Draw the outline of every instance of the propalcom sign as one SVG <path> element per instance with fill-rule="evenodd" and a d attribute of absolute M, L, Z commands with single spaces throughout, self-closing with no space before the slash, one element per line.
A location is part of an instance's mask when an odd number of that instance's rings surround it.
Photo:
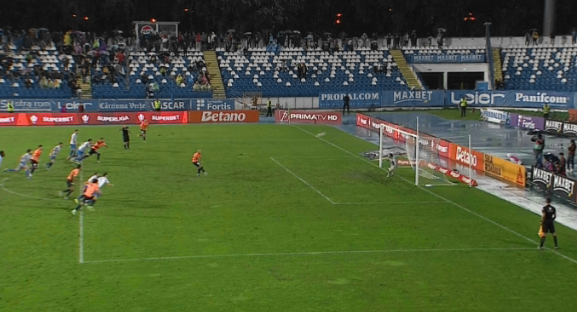
<path fill-rule="evenodd" d="M 193 111 L 189 112 L 189 123 L 250 123 L 259 121 L 259 112 L 257 111 L 245 110 L 247 111 Z"/>
<path fill-rule="evenodd" d="M 294 123 L 317 124 L 323 124 L 338 125 L 342 124 L 342 114 L 339 112 L 326 112 L 304 111 L 296 111 L 276 110 L 275 115 L 275 122 L 284 123 Z"/>

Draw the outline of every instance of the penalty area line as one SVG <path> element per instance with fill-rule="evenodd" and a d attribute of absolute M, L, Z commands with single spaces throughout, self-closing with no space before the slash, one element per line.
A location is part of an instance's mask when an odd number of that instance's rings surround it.
<path fill-rule="evenodd" d="M 255 257 L 271 257 L 294 256 L 310 256 L 333 255 L 360 254 L 377 254 L 400 253 L 413 253 L 442 252 L 499 252 L 530 251 L 535 251 L 535 248 L 455 248 L 453 249 L 406 249 L 384 250 L 363 250 L 341 251 L 300 252 L 272 253 L 260 253 L 238 254 L 204 255 L 165 257 L 139 258 L 125 259 L 118 259 L 96 260 L 84 261 L 85 264 L 92 263 L 130 262 L 145 261 L 173 260 L 186 259 L 228 258 Z"/>
<path fill-rule="evenodd" d="M 9 180 L 9 178 L 4 178 L 0 184 L 0 188 L 5 191 L 11 194 L 22 197 L 26 198 L 39 200 L 46 201 L 46 200 L 51 201 L 57 201 L 62 202 L 62 200 L 55 199 L 49 198 L 42 198 L 24 194 L 19 193 L 11 190 L 5 187 L 5 182 Z"/>
<path fill-rule="evenodd" d="M 535 241 L 519 233 L 514 230 L 499 223 L 491 219 L 469 209 L 459 204 L 420 186 L 416 186 L 420 189 L 456 207 L 490 223 L 508 232 L 533 244 L 538 246 L 540 244 Z M 376 167 L 384 171 L 384 168 L 379 168 L 378 165 L 360 156 L 355 154 L 344 148 L 320 137 L 318 137 L 314 134 L 298 126 L 294 125 L 292 126 L 328 144 L 342 151 Z M 577 265 L 577 260 L 563 254 L 555 250 L 548 248 L 544 248 L 547 250 Z M 405 178 L 401 176 L 397 177 L 414 186 L 414 183 Z"/>
<path fill-rule="evenodd" d="M 311 189 L 313 190 L 324 198 L 332 204 L 335 205 L 336 203 L 331 199 L 306 181 L 297 175 L 285 166 L 283 165 L 274 158 L 270 157 L 271 160 L 284 169 L 289 173 L 302 182 Z"/>

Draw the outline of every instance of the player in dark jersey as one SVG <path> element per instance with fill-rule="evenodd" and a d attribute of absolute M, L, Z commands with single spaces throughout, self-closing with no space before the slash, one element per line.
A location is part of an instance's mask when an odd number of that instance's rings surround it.
<path fill-rule="evenodd" d="M 127 150 L 131 149 L 130 148 L 129 146 L 130 140 L 130 133 L 129 128 L 128 126 L 124 126 L 119 130 L 122 131 L 124 145 L 124 149 Z"/>
<path fill-rule="evenodd" d="M 541 238 L 539 249 L 543 249 L 546 238 L 547 233 L 551 233 L 554 237 L 555 249 L 558 249 L 557 237 L 555 229 L 554 221 L 556 218 L 556 209 L 551 205 L 551 198 L 547 198 L 546 201 L 547 204 L 543 207 L 542 213 L 541 224 L 543 234 Z"/>

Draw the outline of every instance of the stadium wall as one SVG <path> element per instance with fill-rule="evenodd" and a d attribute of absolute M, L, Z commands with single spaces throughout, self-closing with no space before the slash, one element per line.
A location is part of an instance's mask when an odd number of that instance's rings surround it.
<path fill-rule="evenodd" d="M 332 92 L 320 92 L 318 97 L 298 97 L 286 98 L 282 97 L 270 98 L 274 106 L 278 104 L 280 108 L 301 109 L 342 109 L 345 95 L 350 95 L 350 109 L 404 108 L 456 107 L 462 97 L 467 97 L 469 107 L 484 108 L 540 108 L 547 103 L 554 109 L 568 110 L 577 108 L 577 93 L 568 92 L 519 90 L 501 91 L 452 90 L 396 91 L 385 91 L 369 89 L 351 92 L 336 90 Z M 0 112 L 6 112 L 8 102 L 12 100 L 16 112 L 61 112 L 64 106 L 67 112 L 78 112 L 81 104 L 84 108 L 84 112 L 120 112 L 153 111 L 153 99 L 93 99 L 89 100 L 69 99 L 0 99 Z M 254 106 L 250 103 L 243 103 L 243 99 L 227 99 L 223 100 L 207 99 L 162 99 L 161 111 L 189 111 L 245 109 Z M 261 98 L 258 106 L 263 107 L 269 98 Z"/>

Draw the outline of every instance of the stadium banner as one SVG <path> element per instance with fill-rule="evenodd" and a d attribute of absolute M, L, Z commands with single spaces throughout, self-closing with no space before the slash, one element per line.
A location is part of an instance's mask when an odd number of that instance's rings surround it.
<path fill-rule="evenodd" d="M 480 54 L 470 55 L 463 54 L 459 55 L 406 55 L 408 63 L 420 64 L 443 63 L 486 63 L 486 58 L 484 54 Z"/>
<path fill-rule="evenodd" d="M 188 122 L 188 112 L 127 112 L 123 113 L 119 112 L 104 112 L 102 113 L 26 113 L 0 114 L 0 126 L 49 126 L 72 125 L 110 125 L 133 124 L 138 124 L 146 118 L 150 124 L 179 124 Z"/>
<path fill-rule="evenodd" d="M 485 153 L 484 158 L 484 170 L 486 174 L 514 183 L 521 186 L 526 186 L 526 168 L 521 165 L 515 164 L 511 162 Z"/>
<path fill-rule="evenodd" d="M 545 121 L 545 131 L 552 134 L 558 134 L 556 135 L 563 134 L 563 125 L 564 123 L 560 121 L 550 120 L 549 119 Z"/>
<path fill-rule="evenodd" d="M 188 123 L 250 123 L 259 121 L 260 115 L 258 111 L 254 110 L 243 110 L 241 111 L 192 111 L 188 112 Z"/>
<path fill-rule="evenodd" d="M 522 129 L 539 130 L 545 130 L 545 119 L 541 117 L 529 116 L 522 115 L 515 113 L 510 113 L 510 125 L 514 127 L 518 127 Z"/>
<path fill-rule="evenodd" d="M 205 111 L 216 111 L 235 110 L 235 103 L 234 99 L 192 99 L 192 102 L 190 110 Z"/>
<path fill-rule="evenodd" d="M 564 135 L 571 136 L 577 136 L 577 124 L 565 122 L 563 124 L 563 129 L 562 131 Z"/>
<path fill-rule="evenodd" d="M 306 111 L 299 111 L 275 110 L 275 122 L 280 123 L 293 123 L 316 124 L 342 125 L 342 112 L 328 112 Z"/>
<path fill-rule="evenodd" d="M 493 109 L 489 109 L 481 108 L 481 118 L 485 121 L 492 122 L 490 123 L 505 124 L 505 125 L 509 124 L 509 112 L 502 111 Z"/>
<path fill-rule="evenodd" d="M 344 98 L 348 93 L 350 100 L 349 105 L 351 109 L 368 108 L 377 108 L 382 106 L 382 95 L 381 91 L 359 91 L 355 92 L 319 92 L 319 109 L 331 109 L 342 108 L 344 104 Z"/>
<path fill-rule="evenodd" d="M 484 154 L 480 152 L 473 150 L 470 152 L 468 148 L 457 145 L 459 144 L 450 143 L 449 152 L 449 159 L 453 160 L 459 163 L 469 166 L 470 163 L 472 168 L 479 171 L 485 171 L 484 158 Z"/>
<path fill-rule="evenodd" d="M 532 169 L 531 180 L 533 184 L 538 187 L 547 192 L 552 193 L 564 199 L 569 200 L 573 202 L 577 202 L 577 197 L 576 190 L 577 181 L 560 175 L 537 168 L 533 166 Z"/>
<path fill-rule="evenodd" d="M 462 98 L 466 97 L 469 106 L 484 107 L 508 107 L 531 108 L 540 108 L 547 103 L 554 109 L 564 109 L 575 108 L 575 93 L 570 92 L 540 91 L 523 90 L 503 91 L 485 91 L 463 90 L 455 90 L 453 91 L 447 91 L 445 106 L 452 107 L 457 107 Z"/>
<path fill-rule="evenodd" d="M 383 91 L 381 98 L 382 100 L 381 107 L 443 107 L 445 104 L 445 91 Z"/>
<path fill-rule="evenodd" d="M 88 99 L 84 100 L 74 99 L 15 99 L 9 100 L 0 98 L 0 112 L 7 112 L 7 103 L 11 100 L 14 106 L 15 112 L 51 112 L 56 113 L 61 112 L 64 106 L 67 112 L 71 113 L 79 111 L 80 104 L 84 106 L 84 112 L 129 112 L 150 111 L 154 111 L 153 103 L 155 99 L 128 99 L 124 100 L 106 99 Z M 173 101 L 169 99 L 160 99 L 161 103 L 161 111 L 187 111 L 193 109 L 191 99 L 176 99 Z"/>
<path fill-rule="evenodd" d="M 20 114 L 14 113 L 0 113 L 0 126 L 16 126 L 17 124 L 18 118 Z"/>

